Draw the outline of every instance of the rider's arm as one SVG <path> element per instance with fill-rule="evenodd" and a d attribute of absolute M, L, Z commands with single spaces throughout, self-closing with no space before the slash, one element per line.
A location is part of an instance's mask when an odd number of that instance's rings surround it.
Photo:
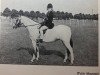
<path fill-rule="evenodd" d="M 53 11 L 51 11 L 47 13 L 47 17 L 48 21 L 53 21 L 53 15 L 54 17 Z"/>

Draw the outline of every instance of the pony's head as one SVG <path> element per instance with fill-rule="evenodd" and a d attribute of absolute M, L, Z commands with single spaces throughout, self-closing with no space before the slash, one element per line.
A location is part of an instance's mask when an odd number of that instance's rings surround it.
<path fill-rule="evenodd" d="M 22 27 L 35 26 L 39 26 L 39 23 L 36 22 L 27 17 L 23 16 L 22 16 L 19 18 L 20 17 L 16 18 L 15 27 L 17 28 Z"/>
<path fill-rule="evenodd" d="M 20 17 L 16 17 L 15 19 L 15 23 L 13 24 L 16 24 L 12 27 L 16 29 L 17 28 L 21 27 L 23 24 Z"/>

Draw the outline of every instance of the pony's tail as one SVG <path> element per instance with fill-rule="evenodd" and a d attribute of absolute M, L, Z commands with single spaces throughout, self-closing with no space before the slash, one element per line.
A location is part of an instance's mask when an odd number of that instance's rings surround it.
<path fill-rule="evenodd" d="M 70 43 L 70 44 L 73 49 L 73 41 L 71 36 Z"/>

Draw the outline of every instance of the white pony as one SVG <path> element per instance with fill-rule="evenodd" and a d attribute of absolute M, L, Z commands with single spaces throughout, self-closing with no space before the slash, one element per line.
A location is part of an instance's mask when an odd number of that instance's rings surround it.
<path fill-rule="evenodd" d="M 48 29 L 44 35 L 44 37 L 43 41 L 46 42 L 52 42 L 58 39 L 62 41 L 66 47 L 67 48 L 66 51 L 64 61 L 65 63 L 68 58 L 67 49 L 69 50 L 71 57 L 71 62 L 73 65 L 74 57 L 73 50 L 70 44 L 71 36 L 71 30 L 68 26 L 64 25 L 57 25 L 56 27 L 55 25 L 53 29 Z M 31 61 L 32 63 L 35 59 L 38 60 L 39 56 L 39 45 L 37 44 L 37 40 L 40 35 L 38 27 L 40 26 L 39 23 L 36 22 L 24 16 L 21 16 L 21 23 L 23 23 L 27 29 L 28 29 L 30 38 L 32 42 L 32 44 L 34 48 L 36 54 L 33 53 L 33 57 L 32 57 Z"/>

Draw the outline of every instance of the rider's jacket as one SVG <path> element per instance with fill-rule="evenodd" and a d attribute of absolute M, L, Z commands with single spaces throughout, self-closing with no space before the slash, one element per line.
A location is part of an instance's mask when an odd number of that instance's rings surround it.
<path fill-rule="evenodd" d="M 53 18 L 54 16 L 53 11 L 48 11 L 46 15 L 46 17 L 42 23 L 41 24 L 43 27 L 45 25 L 46 26 L 50 29 L 52 29 L 54 26 L 53 22 L 52 24 Z"/>

